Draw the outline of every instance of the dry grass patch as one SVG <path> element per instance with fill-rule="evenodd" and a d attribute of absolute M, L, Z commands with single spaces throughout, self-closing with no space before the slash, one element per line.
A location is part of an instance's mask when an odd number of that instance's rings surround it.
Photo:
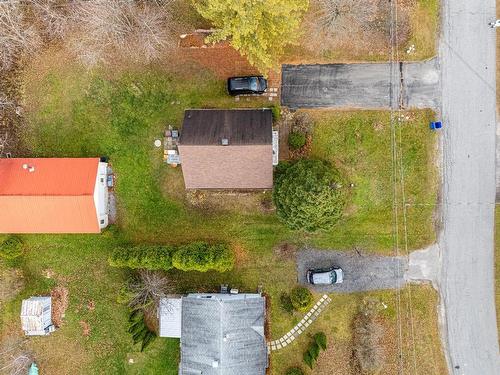
<path fill-rule="evenodd" d="M 302 28 L 303 32 L 298 45 L 290 45 L 282 61 L 288 63 L 333 63 L 359 61 L 388 61 L 391 52 L 390 35 L 391 13 L 390 3 L 382 0 L 311 0 L 310 7 L 304 19 Z M 397 2 L 398 7 L 397 16 L 392 17 L 397 26 L 396 30 L 399 58 L 403 60 L 421 60 L 434 56 L 436 52 L 436 43 L 438 35 L 439 7 L 439 0 L 403 0 Z"/>
<path fill-rule="evenodd" d="M 399 374 L 399 366 L 403 366 L 404 373 L 415 373 L 414 365 L 416 361 L 419 373 L 437 375 L 445 374 L 447 370 L 441 346 L 437 318 L 437 294 L 429 285 L 413 285 L 402 290 L 399 314 L 401 318 L 403 335 L 400 343 L 398 337 L 398 313 L 397 294 L 393 291 L 384 291 L 343 295 L 331 294 L 332 302 L 312 325 L 296 340 L 284 349 L 273 352 L 271 358 L 272 374 L 281 375 L 289 366 L 300 366 L 306 374 L 343 375 L 359 375 L 360 371 L 353 360 L 354 342 L 353 325 L 367 300 L 377 304 L 373 322 L 379 327 L 377 340 L 380 359 L 379 373 L 386 375 Z M 302 363 L 302 354 L 307 348 L 314 333 L 322 330 L 327 335 L 328 345 L 327 351 L 321 355 L 313 372 Z M 292 327 L 301 318 L 297 316 L 287 316 L 272 303 L 272 339 L 276 339 Z M 400 346 L 402 351 L 402 362 L 398 360 Z M 412 297 L 410 306 L 409 292 Z"/>

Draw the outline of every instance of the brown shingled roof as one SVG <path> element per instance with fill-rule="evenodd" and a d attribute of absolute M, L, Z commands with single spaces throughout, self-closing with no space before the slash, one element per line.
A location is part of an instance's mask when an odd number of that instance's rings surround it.
<path fill-rule="evenodd" d="M 223 138 L 228 139 L 230 145 L 251 145 L 272 144 L 272 112 L 268 109 L 245 109 L 227 110 L 193 109 L 191 110 L 186 110 L 185 113 L 180 142 L 184 145 L 220 145 Z"/>
<path fill-rule="evenodd" d="M 186 111 L 180 140 L 179 149 L 186 189 L 269 189 L 273 187 L 272 144 L 272 114 L 269 109 L 262 110 L 192 110 Z M 228 145 L 222 145 L 221 140 L 228 139 Z"/>

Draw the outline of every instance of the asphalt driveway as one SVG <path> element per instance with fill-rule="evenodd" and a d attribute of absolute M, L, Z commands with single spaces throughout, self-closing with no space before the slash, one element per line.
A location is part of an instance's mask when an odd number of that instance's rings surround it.
<path fill-rule="evenodd" d="M 399 98 L 395 96 L 402 92 L 402 103 L 404 108 L 438 108 L 440 104 L 440 76 L 437 58 L 422 62 L 394 64 L 395 71 L 391 72 L 391 65 L 386 63 L 336 64 L 314 65 L 282 65 L 281 104 L 293 108 L 322 107 L 339 108 L 389 109 L 391 103 L 391 95 L 394 95 L 394 103 L 399 103 Z M 391 75 L 398 78 L 393 80 L 391 88 Z"/>
<path fill-rule="evenodd" d="M 404 274 L 407 267 L 407 260 L 403 257 L 396 257 L 365 255 L 355 252 L 324 250 L 307 249 L 297 252 L 297 265 L 299 284 L 307 284 L 305 275 L 308 269 L 313 268 L 322 268 L 334 265 L 342 268 L 344 272 L 344 281 L 342 284 L 325 286 L 309 286 L 319 292 L 327 293 L 332 292 L 341 292 L 345 293 L 384 289 L 394 289 L 403 287 L 405 283 Z"/>

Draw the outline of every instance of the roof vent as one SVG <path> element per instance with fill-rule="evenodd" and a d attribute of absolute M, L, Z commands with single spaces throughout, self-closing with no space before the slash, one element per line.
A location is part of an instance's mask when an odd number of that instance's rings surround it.
<path fill-rule="evenodd" d="M 35 167 L 34 166 L 30 166 L 28 169 L 29 172 L 34 172 L 35 171 Z"/>
<path fill-rule="evenodd" d="M 217 360 L 213 360 L 215 361 L 212 361 L 212 367 L 214 368 L 218 368 L 219 366 L 219 362 Z"/>
<path fill-rule="evenodd" d="M 28 169 L 28 164 L 23 164 L 22 167 L 24 169 Z"/>
<path fill-rule="evenodd" d="M 229 145 L 229 139 L 225 138 L 222 138 L 221 143 L 224 147 L 225 146 Z"/>

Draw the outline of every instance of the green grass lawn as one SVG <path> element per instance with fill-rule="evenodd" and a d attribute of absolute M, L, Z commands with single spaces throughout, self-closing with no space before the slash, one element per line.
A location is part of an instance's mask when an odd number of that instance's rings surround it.
<path fill-rule="evenodd" d="M 22 133 L 23 143 L 30 156 L 51 157 L 108 156 L 115 172 L 119 222 L 99 235 L 23 236 L 29 249 L 20 261 L 2 267 L 16 267 L 22 271 L 25 286 L 18 296 L 2 306 L 2 335 L 19 334 L 18 313 L 20 300 L 31 295 L 44 294 L 57 284 L 68 287 L 70 299 L 64 326 L 49 337 L 33 338 L 29 342 L 44 373 L 57 374 L 74 373 L 139 374 L 176 373 L 179 353 L 177 340 L 158 339 L 143 353 L 138 353 L 126 331 L 127 309 L 116 302 L 116 297 L 127 276 L 127 272 L 107 266 L 107 257 L 115 246 L 129 242 L 177 243 L 198 240 L 228 241 L 235 248 L 237 260 L 235 270 L 224 273 L 200 273 L 168 272 L 180 292 L 215 290 L 223 282 L 246 291 L 255 291 L 260 284 L 270 299 L 271 337 L 276 338 L 289 329 L 299 317 L 286 315 L 279 307 L 279 295 L 295 285 L 297 278 L 293 256 L 276 252 L 274 246 L 285 241 L 300 244 L 308 243 L 327 248 L 349 249 L 355 247 L 388 254 L 392 251 L 392 209 L 390 132 L 387 112 L 318 112 L 314 128 L 312 156 L 332 161 L 354 184 L 349 209 L 341 223 L 331 230 L 313 235 L 293 232 L 280 223 L 273 212 L 263 212 L 259 207 L 216 210 L 191 207 L 183 198 L 180 171 L 169 168 L 162 161 L 162 151 L 153 147 L 153 140 L 160 137 L 168 124 L 180 126 L 185 108 L 261 106 L 268 101 L 236 101 L 225 94 L 224 83 L 203 70 L 185 72 L 159 66 L 113 71 L 87 71 L 72 63 L 60 63 L 57 54 L 47 54 L 27 68 L 24 76 L 27 126 Z M 412 248 L 422 246 L 433 240 L 432 214 L 435 200 L 435 169 L 430 160 L 435 140 L 427 130 L 426 122 L 432 115 L 428 112 L 414 112 L 402 129 L 408 212 L 409 243 Z M 340 333 L 330 332 L 329 339 L 348 341 L 349 321 L 361 300 L 359 296 L 334 296 L 342 307 L 339 319 L 334 312 L 316 323 L 328 327 L 338 326 Z M 272 355 L 273 374 L 281 374 L 286 364 L 300 361 L 300 347 Z M 91 327 L 89 336 L 82 335 L 83 322 Z M 421 301 L 432 303 L 429 294 L 421 293 Z M 45 278 L 46 269 L 54 274 L 49 278 Z M 95 309 L 88 309 L 89 302 L 95 303 Z"/>
<path fill-rule="evenodd" d="M 393 209 L 394 199 L 393 164 L 389 113 L 377 111 L 349 112 L 311 111 L 316 120 L 313 133 L 312 156 L 329 161 L 346 174 L 350 183 L 354 184 L 351 195 L 351 204 L 344 219 L 331 230 L 322 233 L 312 240 L 321 247 L 334 247 L 342 249 L 353 247 L 389 253 L 393 252 Z M 396 172 L 397 203 L 399 220 L 400 244 L 404 250 L 403 188 L 407 207 L 406 217 L 408 244 L 409 249 L 416 249 L 431 244 L 435 239 L 434 223 L 432 219 L 437 197 L 436 193 L 438 184 L 436 166 L 432 158 L 435 152 L 437 138 L 428 131 L 428 123 L 433 117 L 432 111 L 407 112 L 411 120 L 402 122 L 396 132 L 398 148 L 402 150 L 401 156 L 404 174 L 402 180 L 400 172 L 400 156 L 396 158 L 398 165 Z"/>

